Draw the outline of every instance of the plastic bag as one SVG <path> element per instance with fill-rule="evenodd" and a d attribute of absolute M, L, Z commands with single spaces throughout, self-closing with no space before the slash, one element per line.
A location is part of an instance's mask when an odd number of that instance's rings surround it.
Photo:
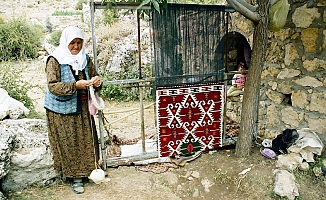
<path fill-rule="evenodd" d="M 91 173 L 89 177 L 88 178 L 94 182 L 94 183 L 99 184 L 103 182 L 107 182 L 111 180 L 110 179 L 105 177 L 105 172 L 101 169 L 94 169 Z"/>
<path fill-rule="evenodd" d="M 94 90 L 92 86 L 90 86 L 89 90 L 90 94 L 90 98 L 88 99 L 88 103 L 89 111 L 91 115 L 96 115 L 98 111 L 99 110 L 103 110 L 104 108 L 104 102 L 102 98 L 100 97 L 98 93 L 94 92 Z"/>
<path fill-rule="evenodd" d="M 269 20 L 269 30 L 276 32 L 283 28 L 286 22 L 287 17 L 289 10 L 290 5 L 288 2 L 288 0 L 278 0 L 277 2 L 272 5 L 270 9 Z"/>

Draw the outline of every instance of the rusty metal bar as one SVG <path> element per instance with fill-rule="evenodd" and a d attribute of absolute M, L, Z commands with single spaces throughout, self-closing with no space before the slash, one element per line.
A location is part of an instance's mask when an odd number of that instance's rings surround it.
<path fill-rule="evenodd" d="M 112 3 L 112 8 L 115 9 L 123 9 L 134 10 L 142 3 L 140 2 L 117 2 L 115 3 L 116 4 Z M 95 2 L 95 9 L 107 9 L 107 4 L 105 1 L 104 3 L 100 2 Z M 146 4 L 139 9 L 142 10 L 147 10 L 151 9 L 151 8 L 150 4 Z"/>

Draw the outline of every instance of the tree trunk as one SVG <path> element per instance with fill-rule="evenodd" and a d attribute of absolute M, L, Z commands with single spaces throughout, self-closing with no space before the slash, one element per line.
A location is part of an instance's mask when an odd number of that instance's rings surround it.
<path fill-rule="evenodd" d="M 236 146 L 236 150 L 235 152 L 238 157 L 242 157 L 250 155 L 253 138 L 253 134 L 257 134 L 256 131 L 258 131 L 257 123 L 258 119 L 259 97 L 260 93 L 261 77 L 262 71 L 264 64 L 267 46 L 268 36 L 268 19 L 270 4 L 270 0 L 258 0 L 258 13 L 260 14 L 261 18 L 255 26 L 254 31 L 254 35 L 251 63 L 247 78 L 243 100 L 242 107 L 240 127 L 240 130 Z"/>

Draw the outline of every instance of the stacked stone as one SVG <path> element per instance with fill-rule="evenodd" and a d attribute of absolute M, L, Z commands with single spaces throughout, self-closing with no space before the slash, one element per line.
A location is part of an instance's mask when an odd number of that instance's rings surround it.
<path fill-rule="evenodd" d="M 326 54 L 326 1 L 308 1 L 290 0 L 290 9 L 285 26 L 280 31 L 274 32 L 270 31 L 268 41 L 268 48 L 266 54 L 266 58 L 261 78 L 258 133 L 260 137 L 273 139 L 284 130 L 287 128 L 299 129 L 304 128 L 309 128 L 318 134 L 324 142 L 326 139 Z M 246 18 L 235 12 L 232 16 L 232 23 L 231 30 L 241 34 L 247 39 L 248 43 L 252 46 L 254 37 L 253 32 L 253 26 Z"/>
<path fill-rule="evenodd" d="M 309 128 L 321 135 L 326 134 L 326 81 L 325 77 L 326 61 L 325 57 L 326 49 L 326 19 L 325 14 L 326 4 L 319 1 L 319 3 L 312 4 L 304 3 L 291 3 L 291 9 L 286 26 L 278 32 L 271 33 L 269 39 L 269 46 L 273 48 L 268 49 L 265 68 L 262 74 L 261 101 L 261 105 L 260 122 L 260 133 L 266 137 L 272 138 L 276 135 L 280 133 L 280 127 L 284 129 L 289 127 L 298 129 L 303 128 Z"/>

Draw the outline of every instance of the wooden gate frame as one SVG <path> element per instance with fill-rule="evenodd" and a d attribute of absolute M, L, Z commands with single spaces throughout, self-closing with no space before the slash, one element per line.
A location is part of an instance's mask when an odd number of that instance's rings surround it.
<path fill-rule="evenodd" d="M 155 159 L 150 162 L 167 162 L 168 160 L 163 158 L 159 158 L 158 152 L 148 153 L 146 152 L 145 143 L 144 113 L 143 96 L 143 88 L 146 82 L 151 82 L 155 80 L 155 78 L 149 78 L 143 79 L 141 72 L 141 59 L 140 36 L 140 19 L 138 9 L 137 12 L 138 36 L 138 53 L 139 75 L 139 79 L 134 79 L 114 81 L 109 81 L 103 82 L 103 87 L 111 84 L 139 83 L 140 114 L 141 126 L 142 150 L 142 154 L 134 156 L 109 158 L 106 158 L 106 148 L 104 142 L 104 131 L 102 117 L 103 112 L 99 111 L 98 118 L 99 124 L 100 140 L 101 152 L 103 164 L 103 168 L 106 169 L 107 165 L 111 166 L 126 165 L 134 162 L 139 161 L 150 159 Z M 94 0 L 90 0 L 91 18 L 92 38 L 93 48 L 94 64 L 96 69 L 98 70 L 97 57 L 96 41 L 95 30 L 95 9 L 107 9 L 106 3 L 100 2 L 94 2 Z M 141 3 L 130 3 L 118 2 L 112 5 L 112 8 L 119 9 L 131 9 L 135 10 Z M 141 7 L 141 10 L 147 10 L 151 9 L 150 5 L 145 5 Z"/>
<path fill-rule="evenodd" d="M 104 170 L 106 170 L 107 165 L 112 166 L 126 165 L 143 160 L 142 164 L 146 164 L 156 162 L 170 162 L 170 159 L 166 157 L 159 157 L 159 153 L 158 151 L 150 153 L 146 153 L 145 142 L 144 115 L 143 96 L 143 88 L 146 82 L 151 82 L 156 81 L 154 77 L 143 79 L 141 72 L 141 59 L 140 36 L 140 21 L 139 12 L 137 9 L 138 40 L 138 51 L 139 75 L 139 79 L 134 79 L 113 81 L 109 81 L 103 82 L 103 86 L 114 84 L 139 83 L 140 112 L 141 126 L 142 150 L 142 154 L 133 156 L 124 157 L 106 158 L 106 148 L 104 142 L 104 131 L 102 115 L 102 111 L 99 111 L 98 117 L 100 138 L 100 143 L 103 166 Z M 90 1 L 91 18 L 92 40 L 93 45 L 94 63 L 96 70 L 98 70 L 97 57 L 96 41 L 95 28 L 95 13 L 94 15 L 96 9 L 107 9 L 107 4 L 102 2 L 94 2 L 94 0 Z M 137 2 L 116 2 L 116 4 L 112 4 L 112 8 L 119 9 L 125 9 L 136 10 L 141 3 Z M 237 141 L 231 138 L 227 139 L 225 138 L 225 134 L 223 134 L 222 145 L 223 146 L 234 144 Z M 143 6 L 138 10 L 147 10 L 151 9 L 150 3 Z M 228 12 L 233 12 L 235 11 L 232 7 L 228 7 Z M 225 120 L 224 120 L 223 128 L 225 133 Z M 225 118 L 227 114 L 223 113 L 223 117 Z"/>

